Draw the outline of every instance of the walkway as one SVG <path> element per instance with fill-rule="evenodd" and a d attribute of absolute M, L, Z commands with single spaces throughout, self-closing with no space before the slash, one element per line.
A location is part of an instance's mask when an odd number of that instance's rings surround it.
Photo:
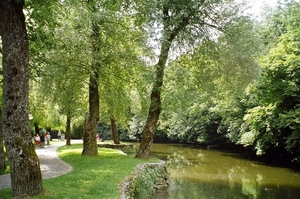
<path fill-rule="evenodd" d="M 39 158 L 41 166 L 42 178 L 44 179 L 53 178 L 64 174 L 72 170 L 72 167 L 68 164 L 59 159 L 56 152 L 57 148 L 61 146 L 65 145 L 65 141 L 53 144 L 49 146 L 51 147 L 43 148 L 36 148 L 36 152 Z M 0 175 L 0 190 L 3 189 L 11 187 L 11 181 L 10 174 L 5 174 L 7 175 Z M 71 143 L 75 143 L 82 142 L 81 140 L 72 140 Z"/>

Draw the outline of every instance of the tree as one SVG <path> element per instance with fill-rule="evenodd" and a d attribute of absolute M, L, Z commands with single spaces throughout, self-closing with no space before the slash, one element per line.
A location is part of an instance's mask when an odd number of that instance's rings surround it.
<path fill-rule="evenodd" d="M 111 116 L 110 121 L 111 119 L 111 125 L 112 135 L 112 139 L 114 142 L 114 144 L 120 144 L 119 136 L 118 135 L 116 121 L 114 117 L 115 116 Z"/>
<path fill-rule="evenodd" d="M 176 50 L 175 46 L 183 46 L 193 43 L 191 49 L 205 38 L 206 38 L 218 35 L 218 31 L 222 30 L 232 22 L 238 15 L 235 5 L 228 3 L 231 1 L 195 1 L 167 0 L 165 1 L 149 2 L 149 4 L 142 4 L 141 8 L 147 8 L 147 13 L 144 9 L 143 15 L 148 16 L 152 24 L 157 24 L 161 31 L 162 38 L 160 44 L 160 51 L 157 64 L 155 66 L 155 78 L 150 96 L 151 102 L 146 123 L 143 130 L 141 143 L 136 157 L 141 158 L 149 158 L 152 144 L 156 129 L 156 126 L 162 109 L 161 104 L 161 95 L 165 68 L 173 45 L 173 51 Z M 181 53 L 181 51 L 177 49 L 178 53 Z"/>
<path fill-rule="evenodd" d="M 199 143 L 215 147 L 227 145 L 230 140 L 227 139 L 229 133 L 233 134 L 232 129 L 227 132 L 227 122 L 243 121 L 240 117 L 240 112 L 236 113 L 239 106 L 237 100 L 244 97 L 244 90 L 252 81 L 258 77 L 259 69 L 258 65 L 255 61 L 260 44 L 259 36 L 255 33 L 257 32 L 249 18 L 241 18 L 235 21 L 236 25 L 227 30 L 225 35 L 220 35 L 216 41 L 207 40 L 203 41 L 195 50 L 193 54 L 189 54 L 178 58 L 170 63 L 166 70 L 163 98 L 163 109 L 159 127 L 167 132 L 170 138 L 177 137 L 183 142 L 195 143 Z"/>
<path fill-rule="evenodd" d="M 55 47 L 57 44 L 56 38 L 54 35 L 55 31 L 55 27 L 59 25 L 58 20 L 60 13 L 61 1 L 43 0 L 45 1 L 26 1 L 25 7 L 26 13 L 26 24 L 28 32 L 28 37 L 30 41 L 30 55 L 29 62 L 30 68 L 29 75 L 30 79 L 29 84 L 30 85 L 29 98 L 30 113 L 34 116 L 31 125 L 34 125 L 35 132 L 38 133 L 41 128 L 62 128 L 61 126 L 66 123 L 60 121 L 62 117 L 58 114 L 57 109 L 58 111 L 57 105 L 52 103 L 52 94 L 49 90 L 53 88 L 51 86 L 44 88 L 43 86 L 50 81 L 44 77 L 48 78 L 52 77 L 52 72 L 47 66 L 53 61 L 46 53 Z"/>
<path fill-rule="evenodd" d="M 100 58 L 101 54 L 101 36 L 100 27 L 101 21 L 98 21 L 96 15 L 98 11 L 97 6 L 95 1 L 91 0 L 88 3 L 91 19 L 92 34 L 90 39 L 92 47 L 91 52 L 92 50 L 92 60 L 89 77 L 89 111 L 85 122 L 83 139 L 84 143 L 82 154 L 85 155 L 97 155 L 98 153 L 97 145 L 96 140 L 96 130 L 99 120 L 99 105 L 100 107 L 99 100 L 99 74 L 101 66 Z"/>
<path fill-rule="evenodd" d="M 262 77 L 252 94 L 257 100 L 255 106 L 248 111 L 244 118 L 244 122 L 242 127 L 240 143 L 246 146 L 252 147 L 256 151 L 257 155 L 269 154 L 275 156 L 284 156 L 296 162 L 300 162 L 300 138 L 299 133 L 300 93 L 300 66 L 299 52 L 300 44 L 300 33 L 299 28 L 300 24 L 298 19 L 300 16 L 300 3 L 292 2 L 285 3 L 278 7 L 273 16 L 271 24 L 278 24 L 279 27 L 286 27 L 280 33 L 277 40 L 270 42 L 270 49 L 267 54 L 263 56 L 261 62 L 264 67 Z M 274 25 L 269 28 L 272 29 Z"/>
<path fill-rule="evenodd" d="M 2 39 L 3 51 L 3 128 L 5 144 L 7 150 L 11 176 L 13 197 L 25 197 L 40 194 L 43 190 L 43 186 L 39 160 L 35 151 L 35 149 L 29 129 L 29 120 L 28 100 L 29 85 L 28 80 L 29 46 L 25 23 L 25 18 L 23 13 L 24 1 L 0 1 L 0 17 L 2 21 L 0 25 L 0 34 Z"/>

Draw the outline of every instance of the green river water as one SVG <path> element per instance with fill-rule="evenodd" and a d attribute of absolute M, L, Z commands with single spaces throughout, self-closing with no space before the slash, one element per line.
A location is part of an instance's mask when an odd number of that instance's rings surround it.
<path fill-rule="evenodd" d="M 170 175 L 170 184 L 169 189 L 153 198 L 188 199 L 300 199 L 300 172 L 292 169 L 276 167 L 242 158 L 241 156 L 235 153 L 231 153 L 213 150 L 190 148 L 181 145 L 159 144 L 153 144 L 152 149 L 152 155 L 166 161 Z"/>

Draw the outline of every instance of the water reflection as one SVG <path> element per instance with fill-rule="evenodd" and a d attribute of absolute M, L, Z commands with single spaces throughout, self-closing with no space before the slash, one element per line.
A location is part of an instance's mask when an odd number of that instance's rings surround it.
<path fill-rule="evenodd" d="M 167 193 L 162 196 L 157 196 L 154 198 L 160 198 L 185 199 L 189 198 L 206 199 L 231 199 L 235 198 L 258 199 L 300 199 L 300 174 L 291 170 L 284 168 L 273 167 L 256 162 L 243 159 L 235 154 L 216 151 L 211 151 L 184 147 L 180 145 L 153 144 L 153 155 L 165 160 L 167 162 L 170 175 L 170 186 Z"/>

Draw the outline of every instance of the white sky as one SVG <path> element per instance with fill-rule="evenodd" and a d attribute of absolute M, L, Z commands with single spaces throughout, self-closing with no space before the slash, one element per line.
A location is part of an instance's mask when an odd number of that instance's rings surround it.
<path fill-rule="evenodd" d="M 265 9 L 264 9 L 266 5 L 273 8 L 277 5 L 277 0 L 248 0 L 250 8 L 249 11 L 250 15 L 251 13 L 256 19 L 256 17 L 260 17 L 260 16 L 265 13 L 264 12 Z"/>

